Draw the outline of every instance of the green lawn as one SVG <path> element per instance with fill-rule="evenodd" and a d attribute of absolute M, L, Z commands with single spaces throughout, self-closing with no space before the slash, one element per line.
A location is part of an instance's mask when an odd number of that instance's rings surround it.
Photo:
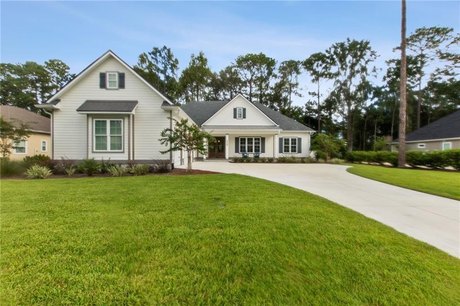
<path fill-rule="evenodd" d="M 352 211 L 302 191 L 262 180 L 236 175 L 197 175 L 193 176 L 156 176 L 112 178 L 55 179 L 28 181 L 1 181 L 1 270 L 0 287 L 0 305 L 21 304 L 96 304 L 100 305 L 137 304 L 181 304 L 185 305 L 208 304 L 268 304 L 287 305 L 366 304 L 457 305 L 460 300 L 460 261 L 432 247 L 408 237 Z"/>
<path fill-rule="evenodd" d="M 353 167 L 347 169 L 348 172 L 371 179 L 398 186 L 423 192 L 459 200 L 460 200 L 460 172 L 452 172 L 431 170 L 409 169 L 390 168 L 379 166 L 353 164 Z"/>

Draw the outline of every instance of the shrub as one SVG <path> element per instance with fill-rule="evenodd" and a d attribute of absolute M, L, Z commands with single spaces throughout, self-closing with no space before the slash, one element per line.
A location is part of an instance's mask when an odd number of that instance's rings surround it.
<path fill-rule="evenodd" d="M 64 168 L 64 171 L 66 175 L 70 177 L 71 176 L 72 176 L 76 173 L 77 169 L 77 167 L 73 165 L 70 166 L 66 168 Z"/>
<path fill-rule="evenodd" d="M 71 168 L 72 169 L 74 169 L 72 175 L 76 173 L 78 169 L 75 164 L 74 161 L 64 158 L 61 158 L 61 160 L 56 162 L 57 161 L 54 162 L 53 173 L 56 174 L 65 174 L 70 175 L 67 173 L 72 172 Z"/>
<path fill-rule="evenodd" d="M 0 158 L 0 172 L 1 176 L 10 176 L 19 175 L 23 174 L 26 168 L 24 167 L 24 163 L 21 161 L 16 161 L 10 160 L 7 158 Z"/>
<path fill-rule="evenodd" d="M 345 153 L 345 159 L 350 162 L 357 163 L 367 162 L 370 163 L 376 163 L 383 164 L 388 163 L 394 166 L 398 165 L 397 164 L 398 158 L 398 152 L 380 151 L 353 151 Z"/>
<path fill-rule="evenodd" d="M 50 176 L 52 173 L 50 169 L 46 167 L 38 165 L 32 165 L 31 167 L 27 169 L 26 174 L 27 178 L 34 179 L 44 179 Z"/>
<path fill-rule="evenodd" d="M 98 172 L 100 168 L 99 163 L 93 158 L 91 159 L 86 159 L 80 162 L 79 167 L 80 171 L 84 173 L 89 176 L 92 176 L 93 174 Z"/>
<path fill-rule="evenodd" d="M 106 162 L 103 158 L 100 162 L 99 165 L 99 172 L 102 173 L 109 173 L 109 169 L 113 166 L 110 161 L 110 157 Z"/>
<path fill-rule="evenodd" d="M 155 168 L 155 172 L 160 173 L 167 173 L 171 171 L 171 165 L 169 161 L 158 161 Z"/>
<path fill-rule="evenodd" d="M 52 162 L 50 157 L 46 155 L 40 154 L 37 155 L 24 157 L 23 161 L 26 168 L 29 168 L 34 165 L 37 165 L 50 168 L 52 167 Z"/>
<path fill-rule="evenodd" d="M 110 175 L 116 177 L 120 177 L 126 175 L 128 172 L 128 168 L 124 166 L 120 165 L 113 165 L 109 167 L 108 170 L 107 170 Z"/>
<path fill-rule="evenodd" d="M 145 175 L 148 173 L 149 173 L 149 166 L 145 164 L 136 164 L 132 165 L 130 170 L 131 173 L 136 176 Z"/>

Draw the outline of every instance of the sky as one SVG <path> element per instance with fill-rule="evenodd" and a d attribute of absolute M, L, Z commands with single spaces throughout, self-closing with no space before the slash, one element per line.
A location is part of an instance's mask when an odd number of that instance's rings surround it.
<path fill-rule="evenodd" d="M 77 73 L 110 48 L 130 65 L 135 65 L 139 54 L 164 45 L 170 47 L 179 60 L 181 69 L 186 67 L 192 53 L 204 52 L 213 71 L 217 71 L 227 66 L 239 55 L 262 52 L 280 62 L 289 59 L 303 60 L 313 53 L 323 51 L 336 42 L 343 41 L 347 38 L 368 40 L 380 56 L 375 65 L 382 67 L 385 60 L 400 56 L 391 50 L 400 43 L 400 1 L 172 1 L 1 1 L 1 35 L 0 58 L 2 63 L 22 63 L 26 61 L 35 61 L 41 63 L 49 59 L 60 59 L 70 66 L 71 72 Z M 407 35 L 419 27 L 427 26 L 452 26 L 457 33 L 460 28 L 460 1 L 407 1 Z"/>

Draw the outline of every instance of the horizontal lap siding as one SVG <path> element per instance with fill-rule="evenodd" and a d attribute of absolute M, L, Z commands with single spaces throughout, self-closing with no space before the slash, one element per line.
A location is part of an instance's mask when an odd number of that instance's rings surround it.
<path fill-rule="evenodd" d="M 158 152 L 163 149 L 158 140 L 163 129 L 169 126 L 168 113 L 161 109 L 163 99 L 117 61 L 112 58 L 108 58 L 77 84 L 61 97 L 61 102 L 57 105 L 62 109 L 55 112 L 54 124 L 55 146 L 55 160 L 64 157 L 71 159 L 82 159 L 87 158 L 88 150 L 91 146 L 91 136 L 88 144 L 87 139 L 86 115 L 78 114 L 76 110 L 85 100 L 135 100 L 139 102 L 134 118 L 134 143 L 135 159 L 169 159 L 169 154 L 163 155 Z M 99 72 L 116 71 L 125 73 L 125 89 L 113 90 L 99 89 Z M 124 122 L 125 128 L 125 150 L 123 154 L 118 153 L 92 154 L 90 149 L 90 156 L 115 159 L 127 159 L 128 141 L 128 121 L 126 117 Z"/>
<path fill-rule="evenodd" d="M 288 137 L 293 137 L 302 138 L 301 142 L 302 148 L 301 153 L 279 153 L 279 156 L 288 157 L 305 157 L 309 156 L 310 152 L 310 134 L 304 133 L 301 134 L 299 133 L 282 132 L 279 136 L 279 138 Z"/>

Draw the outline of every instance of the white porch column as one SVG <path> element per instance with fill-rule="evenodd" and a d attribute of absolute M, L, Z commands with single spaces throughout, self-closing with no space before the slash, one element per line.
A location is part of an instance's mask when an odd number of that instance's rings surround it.
<path fill-rule="evenodd" d="M 273 156 L 274 158 L 278 158 L 278 157 L 279 149 L 278 151 L 279 143 L 279 135 L 277 134 L 275 134 L 273 140 Z"/>
<path fill-rule="evenodd" d="M 207 139 L 205 139 L 207 138 L 203 139 L 204 145 L 206 149 L 207 153 L 205 154 L 203 154 L 203 160 L 206 160 L 208 156 L 209 152 L 209 143 Z"/>
<path fill-rule="evenodd" d="M 225 159 L 228 159 L 229 157 L 229 136 L 227 133 L 225 136 Z"/>

